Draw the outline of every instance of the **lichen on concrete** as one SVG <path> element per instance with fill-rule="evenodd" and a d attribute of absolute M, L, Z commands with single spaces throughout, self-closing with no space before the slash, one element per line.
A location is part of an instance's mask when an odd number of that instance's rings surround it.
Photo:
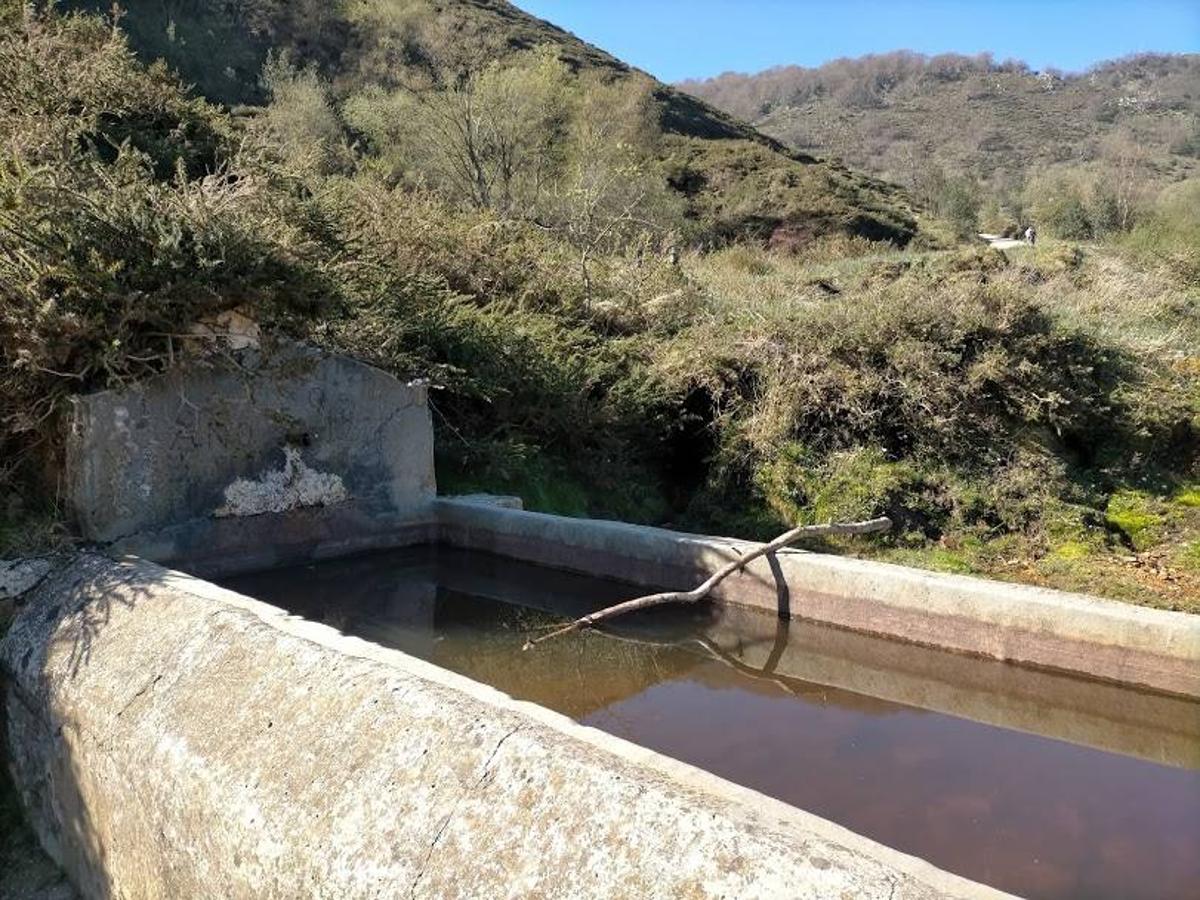
<path fill-rule="evenodd" d="M 258 479 L 238 478 L 224 490 L 224 503 L 213 514 L 218 517 L 251 516 L 273 513 L 281 513 L 296 509 L 332 505 L 347 501 L 350 496 L 339 474 L 318 472 L 306 465 L 298 447 L 284 447 L 285 462 L 282 468 L 267 471 Z"/>

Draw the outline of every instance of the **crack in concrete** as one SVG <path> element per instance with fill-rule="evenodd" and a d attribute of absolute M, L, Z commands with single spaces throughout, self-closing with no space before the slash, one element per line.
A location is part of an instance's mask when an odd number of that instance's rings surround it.
<path fill-rule="evenodd" d="M 411 410 L 416 403 L 408 398 L 404 403 L 396 405 L 374 428 L 374 435 L 377 439 L 403 414 Z"/>
<path fill-rule="evenodd" d="M 418 886 L 443 835 L 456 814 L 463 801 L 482 786 L 489 773 L 489 768 L 504 743 L 521 729 L 522 725 L 517 725 L 502 736 L 496 744 L 483 764 L 483 770 L 475 784 L 463 791 L 456 800 L 450 812 L 440 826 L 412 883 L 409 893 L 410 898 L 415 897 Z"/>
<path fill-rule="evenodd" d="M 116 714 L 116 718 L 120 718 L 137 700 L 145 694 L 164 677 L 161 673 L 154 676 L 143 685 L 122 707 Z"/>

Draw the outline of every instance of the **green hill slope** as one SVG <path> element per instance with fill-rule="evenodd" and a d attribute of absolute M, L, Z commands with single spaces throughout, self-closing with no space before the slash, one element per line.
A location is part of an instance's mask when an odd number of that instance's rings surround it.
<path fill-rule="evenodd" d="M 1064 165 L 1137 164 L 1141 173 L 1153 181 L 1172 181 L 1200 171 L 1200 55 L 1145 55 L 1104 63 L 1081 75 L 1033 71 L 1019 62 L 995 63 L 989 55 L 971 57 L 949 54 L 933 57 L 903 52 L 834 61 L 818 68 L 781 67 L 753 75 L 729 73 L 714 79 L 685 82 L 678 87 L 748 121 L 796 149 L 840 157 L 854 168 L 913 186 L 931 163 L 953 172 L 968 174 L 996 188 L 1011 187 L 1044 170 Z"/>
<path fill-rule="evenodd" d="M 1011 251 L 885 247 L 844 233 L 815 241 L 823 227 L 860 232 L 882 221 L 867 203 L 889 204 L 886 187 L 821 163 L 791 158 L 758 136 L 716 137 L 670 125 L 671 93 L 639 72 L 567 55 L 572 39 L 512 47 L 490 4 L 314 4 L 243 11 L 204 39 L 213 65 L 262 51 L 264 81 L 224 77 L 268 99 L 235 109 L 191 96 L 166 68 L 137 61 L 122 30 L 95 16 L 34 15 L 18 0 L 0 0 L 0 290 L 0 556 L 38 552 L 72 539 L 54 488 L 70 396 L 152 376 L 209 342 L 188 336 L 190 324 L 234 309 L 260 323 L 265 336 L 307 339 L 432 386 L 441 490 L 518 493 L 536 510 L 622 519 L 765 538 L 797 523 L 891 515 L 897 529 L 865 543 L 822 548 L 1108 594 L 1171 608 L 1200 609 L 1200 201 L 1200 180 L 1172 186 L 1127 235 L 1106 244 L 1047 240 Z M 483 165 L 460 178 L 468 147 L 446 127 L 466 124 L 486 139 Z M 162 25 L 168 42 L 199 54 L 200 17 Z M 739 228 L 771 237 L 789 253 L 751 242 L 712 248 Z M 125 15 L 123 29 L 163 22 L 159 2 Z M 507 65 L 463 66 L 500 41 Z M 378 25 L 364 14 L 416 12 Z M 540 38 L 556 32 L 511 12 Z M 471 38 L 480 9 L 494 26 Z M 292 59 L 265 53 L 279 39 Z M 694 119 L 725 121 L 697 105 Z"/>
<path fill-rule="evenodd" d="M 332 106 L 352 140 L 360 138 L 340 112 L 358 96 L 399 91 L 416 84 L 445 83 L 494 61 L 505 62 L 539 48 L 549 48 L 576 78 L 590 78 L 649 93 L 655 105 L 661 137 L 654 148 L 659 170 L 682 200 L 684 213 L 679 229 L 687 239 L 710 243 L 741 237 L 770 239 L 777 231 L 807 237 L 843 232 L 905 245 L 917 230 L 907 197 L 895 187 L 796 152 L 696 98 L 656 81 L 608 54 L 502 0 L 299 0 L 127 0 L 121 25 L 138 55 L 147 62 L 162 59 L 208 99 L 228 105 L 260 105 L 269 97 L 260 75 L 270 53 L 286 53 L 291 65 L 313 71 L 330 84 Z M 104 0 L 75 0 L 66 6 L 104 12 L 111 6 Z"/>

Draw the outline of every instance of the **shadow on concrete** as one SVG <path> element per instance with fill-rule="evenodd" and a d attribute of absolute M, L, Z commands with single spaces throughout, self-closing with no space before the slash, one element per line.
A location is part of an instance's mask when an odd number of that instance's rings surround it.
<path fill-rule="evenodd" d="M 0 898 L 27 898 L 31 900 L 63 900 L 77 896 L 72 881 L 88 896 L 107 896 L 112 892 L 105 868 L 105 850 L 93 824 L 93 806 L 97 798 L 95 777 L 80 768 L 75 750 L 81 741 L 103 740 L 103 735 L 85 734 L 69 710 L 50 700 L 63 681 L 84 677 L 100 638 L 117 607 L 132 608 L 149 593 L 150 582 L 130 566 L 113 571 L 107 558 L 85 555 L 64 559 L 36 588 L 18 600 L 15 619 L 0 645 L 0 686 L 3 698 L 3 754 L 5 786 L 10 790 L 10 822 L 19 822 L 14 838 L 1 842 L 8 847 L 8 858 L 0 848 Z"/>

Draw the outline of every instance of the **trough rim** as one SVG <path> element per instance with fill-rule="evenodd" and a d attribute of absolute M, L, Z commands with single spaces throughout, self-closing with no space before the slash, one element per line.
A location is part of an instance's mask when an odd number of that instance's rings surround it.
<path fill-rule="evenodd" d="M 191 575 L 138 557 L 107 558 L 124 567 L 132 567 L 143 575 L 157 578 L 162 586 L 250 614 L 265 626 L 343 656 L 378 664 L 466 696 L 479 703 L 531 720 L 566 739 L 580 742 L 667 781 L 686 791 L 702 794 L 722 804 L 724 814 L 749 826 L 766 826 L 807 833 L 873 859 L 950 896 L 973 900 L 1000 900 L 1017 896 L 943 869 L 926 860 L 891 847 L 820 816 L 661 753 L 584 724 L 538 704 L 517 699 L 493 687 L 392 648 L 340 632 L 330 627 Z"/>
<path fill-rule="evenodd" d="M 773 555 L 789 568 L 788 582 L 802 575 L 826 587 L 812 591 L 819 601 L 815 610 L 791 608 L 787 617 L 924 646 L 1186 698 L 1200 699 L 1200 615 L 1152 608 L 1086 594 L 949 573 L 930 571 L 884 562 L 786 548 Z M 505 506 L 488 497 L 438 497 L 434 502 L 441 542 L 594 576 L 605 574 L 593 566 L 543 558 L 545 545 L 612 556 L 623 555 L 643 564 L 682 569 L 688 556 L 698 572 L 707 572 L 762 546 L 760 542 L 697 534 L 607 520 L 570 518 Z M 738 597 L 738 578 L 762 582 L 766 560 L 756 560 L 743 575 L 731 577 L 709 597 L 711 602 L 781 614 L 774 605 Z M 903 630 L 904 618 L 929 626 L 925 637 Z M 619 572 L 615 577 L 657 588 L 664 583 Z M 838 603 L 858 603 L 858 616 L 839 617 Z M 965 623 L 975 634 L 955 635 L 955 623 Z M 1036 646 L 1039 637 L 1061 645 L 1049 650 Z M 640 542 L 646 551 L 636 556 L 629 551 Z M 655 559 L 660 551 L 675 552 L 674 558 Z M 1124 651 L 1127 659 L 1111 659 Z"/>

